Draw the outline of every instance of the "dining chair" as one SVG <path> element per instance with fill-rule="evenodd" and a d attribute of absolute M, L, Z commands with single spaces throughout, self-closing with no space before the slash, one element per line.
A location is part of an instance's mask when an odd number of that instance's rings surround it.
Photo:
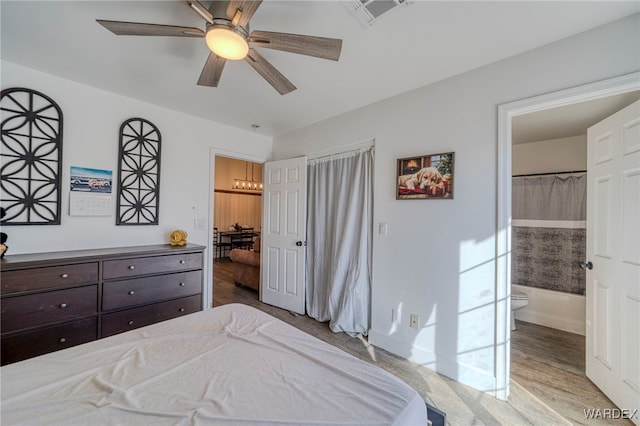
<path fill-rule="evenodd" d="M 254 238 L 254 228 L 252 227 L 241 228 L 240 234 L 236 235 L 233 240 L 231 248 L 239 248 L 247 250 L 251 250 L 253 248 Z"/>
<path fill-rule="evenodd" d="M 213 239 L 214 249 L 214 253 L 216 253 L 216 258 L 221 259 L 227 250 L 231 251 L 231 242 L 226 242 L 222 241 L 220 233 L 217 227 L 214 227 L 214 235 Z"/>

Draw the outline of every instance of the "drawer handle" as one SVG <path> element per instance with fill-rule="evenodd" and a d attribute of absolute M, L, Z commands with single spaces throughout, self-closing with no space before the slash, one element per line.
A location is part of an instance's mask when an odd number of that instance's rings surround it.
<path fill-rule="evenodd" d="M 134 323 L 133 319 L 132 321 L 131 319 L 129 322 L 128 320 L 128 325 L 133 325 Z"/>
<path fill-rule="evenodd" d="M 183 312 L 186 310 L 183 308 L 179 308 L 179 312 Z"/>
<path fill-rule="evenodd" d="M 59 339 L 60 344 L 61 343 L 65 343 L 66 342 L 66 338 L 63 337 Z"/>
<path fill-rule="evenodd" d="M 180 260 L 179 262 L 180 264 L 184 264 L 187 262 L 184 260 Z"/>
<path fill-rule="evenodd" d="M 134 292 L 136 291 L 132 290 L 128 292 L 129 295 L 133 295 L 136 293 Z"/>
<path fill-rule="evenodd" d="M 128 267 L 129 270 L 134 270 L 135 268 L 135 266 L 133 265 L 131 265 L 129 266 Z"/>
<path fill-rule="evenodd" d="M 69 274 L 68 273 L 64 273 L 59 276 L 64 279 L 69 277 Z"/>
<path fill-rule="evenodd" d="M 68 305 L 65 303 L 61 303 L 59 306 L 59 307 L 65 309 L 63 308 L 67 308 Z"/>
<path fill-rule="evenodd" d="M 182 287 L 186 285 L 185 284 L 184 282 L 180 282 L 179 285 L 180 286 Z"/>

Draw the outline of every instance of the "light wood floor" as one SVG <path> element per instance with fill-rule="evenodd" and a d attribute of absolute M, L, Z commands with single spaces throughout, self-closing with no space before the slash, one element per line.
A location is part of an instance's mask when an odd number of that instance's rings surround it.
<path fill-rule="evenodd" d="M 518 330 L 512 333 L 510 397 L 508 401 L 501 401 L 369 344 L 365 341 L 340 333 L 331 332 L 327 324 L 316 321 L 306 316 L 291 313 L 260 302 L 256 291 L 243 287 L 236 287 L 233 283 L 229 261 L 216 261 L 214 265 L 214 306 L 232 303 L 243 303 L 260 309 L 361 359 L 375 364 L 399 377 L 419 392 L 428 403 L 446 413 L 448 425 L 611 425 L 611 420 L 586 420 L 583 409 L 588 408 L 611 408 L 615 406 L 584 376 L 584 337 L 518 321 Z M 630 421 L 620 420 L 615 425 L 633 425 Z"/>

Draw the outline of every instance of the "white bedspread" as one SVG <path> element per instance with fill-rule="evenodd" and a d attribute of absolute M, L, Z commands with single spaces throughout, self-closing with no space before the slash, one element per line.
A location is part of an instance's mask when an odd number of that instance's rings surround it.
<path fill-rule="evenodd" d="M 320 425 L 333 424 L 366 425 L 427 425 L 426 407 L 421 397 L 401 380 L 381 369 L 354 357 L 254 308 L 238 304 L 231 304 L 200 312 L 13 364 L 0 368 L 2 397 L 1 420 L 3 425 L 21 424 L 108 425 L 190 425 L 219 424 L 223 425 L 270 424 Z"/>

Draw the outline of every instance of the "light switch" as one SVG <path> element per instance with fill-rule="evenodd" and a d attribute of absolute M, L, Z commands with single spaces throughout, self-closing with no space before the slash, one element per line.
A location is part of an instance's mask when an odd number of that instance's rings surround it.
<path fill-rule="evenodd" d="M 386 236 L 388 230 L 387 223 L 379 223 L 379 235 Z"/>

